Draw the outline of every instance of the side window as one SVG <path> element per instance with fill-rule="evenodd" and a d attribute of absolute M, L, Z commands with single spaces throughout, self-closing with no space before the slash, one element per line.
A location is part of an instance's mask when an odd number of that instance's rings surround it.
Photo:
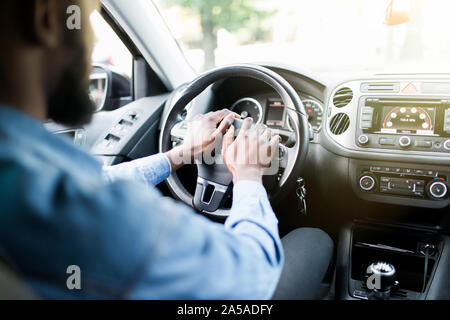
<path fill-rule="evenodd" d="M 113 110 L 131 102 L 131 87 L 133 71 L 133 56 L 113 29 L 106 21 L 99 12 L 96 11 L 90 16 L 95 35 L 95 42 L 92 57 L 92 63 L 105 66 L 119 76 L 114 76 L 111 88 L 113 96 L 112 100 L 105 103 L 106 92 L 105 85 L 101 80 L 105 80 L 101 73 L 99 74 L 91 75 L 91 79 L 90 92 L 91 96 L 98 106 L 97 110 Z"/>
<path fill-rule="evenodd" d="M 99 12 L 95 11 L 91 16 L 91 21 L 96 35 L 96 39 L 92 57 L 93 63 L 99 63 L 109 65 L 114 67 L 129 77 L 132 77 L 132 62 L 133 58 L 132 55 L 124 44 L 108 23 L 104 19 Z"/>

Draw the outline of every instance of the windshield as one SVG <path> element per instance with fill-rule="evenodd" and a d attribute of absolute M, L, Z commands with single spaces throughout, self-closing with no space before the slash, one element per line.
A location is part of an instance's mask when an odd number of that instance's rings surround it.
<path fill-rule="evenodd" d="M 322 73 L 365 71 L 388 72 L 394 71 L 409 72 L 442 72 L 450 70 L 450 0 L 396 0 L 392 3 L 388 0 L 172 0 L 154 0 L 173 35 L 178 42 L 190 64 L 200 73 L 215 66 L 243 62 L 276 62 L 295 66 L 315 72 Z M 392 21 L 386 19 L 389 5 L 396 16 Z"/>

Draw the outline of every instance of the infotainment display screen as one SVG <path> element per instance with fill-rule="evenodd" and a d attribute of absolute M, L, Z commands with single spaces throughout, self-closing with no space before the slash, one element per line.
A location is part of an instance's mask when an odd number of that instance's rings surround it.
<path fill-rule="evenodd" d="M 386 107 L 381 107 L 380 114 L 380 123 L 379 133 L 388 134 L 405 134 L 427 136 L 435 135 L 436 113 L 436 107 L 428 107 L 414 106 L 408 105 L 410 106 Z"/>

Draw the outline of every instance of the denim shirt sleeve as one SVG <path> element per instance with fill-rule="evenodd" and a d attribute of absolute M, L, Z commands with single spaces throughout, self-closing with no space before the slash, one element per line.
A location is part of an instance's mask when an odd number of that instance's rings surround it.
<path fill-rule="evenodd" d="M 104 167 L 103 170 L 103 175 L 107 182 L 113 182 L 119 180 L 132 180 L 140 182 L 152 187 L 157 185 L 168 178 L 171 173 L 171 165 L 169 160 L 166 155 L 161 153 L 159 154 L 114 166 Z"/>
<path fill-rule="evenodd" d="M 278 232 L 277 220 L 268 200 L 264 187 L 260 183 L 249 181 L 241 181 L 234 188 L 235 196 L 230 216 L 225 225 L 213 223 L 201 216 L 194 214 L 192 209 L 171 200 L 161 199 L 154 203 L 154 211 L 158 212 L 158 217 L 165 216 L 164 222 L 159 223 L 157 241 L 153 247 L 151 261 L 139 281 L 126 298 L 136 299 L 271 299 L 279 280 L 284 261 L 282 246 Z"/>
<path fill-rule="evenodd" d="M 12 183 L 9 191 L 11 204 L 0 225 L 0 239 L 16 264 L 25 275 L 28 282 L 41 298 L 53 299 L 271 299 L 280 276 L 283 264 L 282 248 L 277 229 L 277 222 L 262 185 L 252 182 L 240 182 L 235 187 L 236 195 L 230 217 L 225 225 L 214 223 L 194 212 L 192 208 L 162 196 L 154 189 L 144 188 L 132 181 L 124 181 L 84 186 L 76 179 L 51 168 L 43 176 L 38 171 L 15 168 L 9 171 Z M 81 290 L 68 290 L 66 268 L 72 265 L 79 266 L 81 271 Z"/>
<path fill-rule="evenodd" d="M 192 208 L 168 198 L 163 198 L 154 187 L 144 187 L 135 181 L 145 182 L 148 186 L 156 184 L 170 174 L 170 164 L 161 154 L 102 171 L 98 166 L 89 166 L 91 157 L 64 143 L 61 147 L 70 151 L 61 164 L 62 152 L 55 148 L 54 157 L 36 157 L 26 149 L 18 151 L 17 144 L 8 144 L 8 160 L 0 160 L 0 185 L 9 186 L 1 191 L 0 204 L 3 211 L 0 217 L 0 241 L 12 260 L 39 297 L 52 299 L 271 299 L 280 276 L 283 264 L 282 246 L 279 237 L 276 218 L 261 184 L 249 181 L 239 182 L 234 188 L 233 208 L 225 225 L 212 222 L 196 213 Z M 79 266 L 81 273 L 81 290 L 68 290 L 68 266 Z"/>
<path fill-rule="evenodd" d="M 102 170 L 98 162 L 92 156 L 77 148 L 70 142 L 55 136 L 44 129 L 40 123 L 17 112 L 0 107 L 0 185 L 5 187 L 0 190 L 0 243 L 5 252 L 39 297 L 51 299 L 269 299 L 274 292 L 283 264 L 282 248 L 277 229 L 277 221 L 262 184 L 243 180 L 234 187 L 234 198 L 230 217 L 225 225 L 214 223 L 199 215 L 190 207 L 163 197 L 153 186 L 168 177 L 171 169 L 168 159 L 162 154 Z M 80 290 L 68 290 L 68 266 L 77 266 L 81 269 Z"/>
<path fill-rule="evenodd" d="M 233 193 L 233 203 L 230 215 L 225 224 L 225 228 L 238 235 L 250 235 L 257 238 L 260 234 L 259 241 L 269 263 L 274 266 L 279 265 L 283 263 L 283 254 L 281 242 L 279 241 L 278 226 L 278 221 L 269 201 L 265 188 L 261 183 L 250 181 L 241 181 L 234 186 Z M 273 280 L 278 282 L 278 279 Z"/>

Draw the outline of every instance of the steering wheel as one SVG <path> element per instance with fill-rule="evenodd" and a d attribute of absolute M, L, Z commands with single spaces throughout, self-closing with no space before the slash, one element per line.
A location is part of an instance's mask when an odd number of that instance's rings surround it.
<path fill-rule="evenodd" d="M 276 186 L 268 190 L 269 197 L 272 203 L 276 203 L 282 200 L 289 191 L 296 187 L 296 183 L 302 172 L 308 151 L 309 141 L 309 128 L 308 119 L 302 101 L 292 86 L 283 78 L 273 71 L 260 66 L 243 64 L 245 65 L 233 65 L 217 68 L 200 76 L 178 91 L 172 98 L 170 111 L 164 116 L 160 135 L 159 152 L 168 152 L 173 146 L 173 141 L 181 141 L 187 129 L 187 121 L 196 114 L 189 114 L 188 119 L 183 120 L 180 116 L 189 104 L 212 84 L 233 77 L 249 77 L 263 82 L 275 90 L 283 101 L 288 117 L 290 118 L 295 137 L 295 143 L 291 148 L 280 144 L 279 156 L 273 161 L 279 161 L 280 171 L 273 174 L 277 176 Z M 218 218 L 226 218 L 229 214 L 229 210 L 222 208 L 225 201 L 231 191 L 232 177 L 225 164 L 215 163 L 210 165 L 203 163 L 196 163 L 198 170 L 197 186 L 194 195 L 190 194 L 182 184 L 175 172 L 166 182 L 169 189 L 175 197 L 205 214 Z M 239 121 L 236 121 L 235 126 L 240 126 Z"/>

